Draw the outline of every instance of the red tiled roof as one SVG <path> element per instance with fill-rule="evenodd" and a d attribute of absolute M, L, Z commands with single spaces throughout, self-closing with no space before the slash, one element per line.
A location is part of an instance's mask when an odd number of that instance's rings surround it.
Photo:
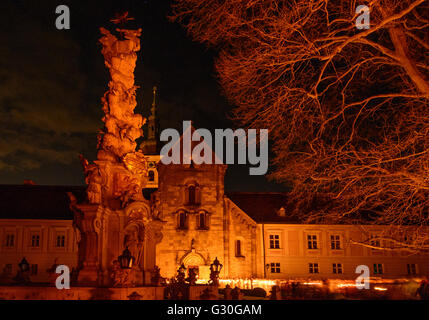
<path fill-rule="evenodd" d="M 227 192 L 226 196 L 234 202 L 237 206 L 258 223 L 288 223 L 295 224 L 301 222 L 296 218 L 288 214 L 287 203 L 287 198 L 288 194 L 285 192 Z M 285 210 L 285 216 L 279 216 L 278 211 L 283 207 Z"/>

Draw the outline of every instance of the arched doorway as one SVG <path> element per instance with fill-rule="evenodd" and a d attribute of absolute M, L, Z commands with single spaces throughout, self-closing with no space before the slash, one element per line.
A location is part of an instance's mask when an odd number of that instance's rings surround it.
<path fill-rule="evenodd" d="M 185 254 L 181 260 L 181 261 L 187 269 L 187 276 L 189 275 L 189 271 L 190 269 L 194 269 L 197 275 L 199 280 L 209 280 L 209 266 L 207 265 L 205 260 L 202 255 L 198 253 L 193 249 L 192 251 Z"/>

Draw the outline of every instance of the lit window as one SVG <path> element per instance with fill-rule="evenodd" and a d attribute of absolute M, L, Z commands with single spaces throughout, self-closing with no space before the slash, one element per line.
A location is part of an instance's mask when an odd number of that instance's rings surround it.
<path fill-rule="evenodd" d="M 342 274 L 343 272 L 342 264 L 340 263 L 333 263 L 333 273 L 336 274 Z"/>
<path fill-rule="evenodd" d="M 65 247 L 65 235 L 58 235 L 56 239 L 56 246 L 59 247 Z"/>
<path fill-rule="evenodd" d="M 407 264 L 407 271 L 409 275 L 416 275 L 417 273 L 417 268 L 416 264 Z"/>
<path fill-rule="evenodd" d="M 271 274 L 272 273 L 280 273 L 280 263 L 270 263 Z"/>
<path fill-rule="evenodd" d="M 271 234 L 270 236 L 269 234 L 270 249 L 279 249 L 280 247 L 280 236 L 277 234 Z"/>
<path fill-rule="evenodd" d="M 242 244 L 241 240 L 236 240 L 235 253 L 236 257 L 243 257 L 242 250 Z"/>
<path fill-rule="evenodd" d="M 341 245 L 340 236 L 338 235 L 331 235 L 331 249 L 334 250 L 339 250 L 341 249 Z"/>
<path fill-rule="evenodd" d="M 381 264 L 375 264 L 373 265 L 374 269 L 374 274 L 383 274 L 383 265 Z"/>
<path fill-rule="evenodd" d="M 39 247 L 40 243 L 40 236 L 37 234 L 35 234 L 31 236 L 31 246 L 34 247 Z"/>
<path fill-rule="evenodd" d="M 14 234 L 7 234 L 6 237 L 6 241 L 5 246 L 8 247 L 14 247 L 14 244 L 15 240 L 14 242 L 15 237 Z"/>
<path fill-rule="evenodd" d="M 36 264 L 32 264 L 31 267 L 31 275 L 37 275 L 38 271 L 38 265 Z"/>
<path fill-rule="evenodd" d="M 320 273 L 319 272 L 319 268 L 318 263 L 309 263 L 309 273 L 314 274 Z"/>
<path fill-rule="evenodd" d="M 317 235 L 308 235 L 307 237 L 308 245 L 308 249 L 318 249 Z"/>
<path fill-rule="evenodd" d="M 149 182 L 153 182 L 155 179 L 155 174 L 153 170 L 150 170 L 148 173 Z"/>

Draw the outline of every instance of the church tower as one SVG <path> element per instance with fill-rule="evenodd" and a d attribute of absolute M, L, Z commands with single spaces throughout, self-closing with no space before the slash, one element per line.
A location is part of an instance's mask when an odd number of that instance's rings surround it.
<path fill-rule="evenodd" d="M 163 276 L 169 278 L 174 277 L 178 268 L 183 264 L 189 270 L 193 269 L 200 280 L 208 281 L 210 277 L 210 265 L 217 256 L 227 270 L 227 263 L 225 245 L 225 226 L 224 193 L 224 176 L 227 168 L 227 164 L 196 164 L 191 160 L 190 164 L 159 164 L 158 168 L 160 176 L 159 186 L 156 196 L 161 220 L 164 220 L 163 231 L 164 239 L 156 249 L 156 263 L 161 269 Z M 183 150 L 184 136 L 192 136 L 196 130 L 190 125 L 185 131 L 179 141 L 181 151 Z M 210 151 L 214 160 L 216 156 L 211 148 L 203 148 Z M 193 141 L 191 147 L 191 151 L 199 142 Z M 226 274 L 222 270 L 221 278 Z"/>

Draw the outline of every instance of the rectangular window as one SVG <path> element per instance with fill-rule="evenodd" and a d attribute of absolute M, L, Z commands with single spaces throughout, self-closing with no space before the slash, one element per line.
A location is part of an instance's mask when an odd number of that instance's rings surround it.
<path fill-rule="evenodd" d="M 370 240 L 370 245 L 374 247 L 381 247 L 381 243 L 379 239 L 376 239 L 379 237 L 376 235 L 372 235 L 371 238 L 374 238 Z M 379 250 L 372 248 L 372 250 L 377 251 Z"/>
<path fill-rule="evenodd" d="M 336 274 L 342 274 L 343 272 L 342 264 L 340 263 L 333 263 L 333 273 Z"/>
<path fill-rule="evenodd" d="M 38 265 L 36 264 L 32 264 L 31 267 L 31 275 L 37 275 L 38 271 Z"/>
<path fill-rule="evenodd" d="M 338 235 L 331 235 L 331 249 L 334 250 L 339 250 L 341 249 L 341 245 L 340 236 Z"/>
<path fill-rule="evenodd" d="M 416 275 L 417 273 L 417 268 L 416 264 L 407 264 L 407 271 L 409 275 Z"/>
<path fill-rule="evenodd" d="M 242 247 L 241 240 L 236 240 L 236 257 L 240 257 L 244 256 L 242 254 Z"/>
<path fill-rule="evenodd" d="M 403 237 L 403 241 L 406 243 L 410 244 L 414 242 L 415 240 L 415 235 L 411 234 L 405 234 Z"/>
<path fill-rule="evenodd" d="M 373 265 L 374 269 L 374 274 L 383 274 L 383 265 L 381 264 L 375 264 Z"/>
<path fill-rule="evenodd" d="M 271 234 L 270 236 L 269 234 L 270 245 L 270 249 L 279 249 L 280 247 L 280 236 L 277 234 Z"/>
<path fill-rule="evenodd" d="M 271 263 L 270 265 L 271 273 L 280 273 L 280 263 Z"/>
<path fill-rule="evenodd" d="M 6 237 L 6 241 L 5 246 L 8 247 L 14 247 L 15 239 L 15 235 L 13 234 L 7 234 Z"/>
<path fill-rule="evenodd" d="M 309 263 L 309 273 L 311 274 L 315 274 L 319 273 L 319 268 L 318 263 Z"/>
<path fill-rule="evenodd" d="M 56 247 L 65 247 L 65 235 L 57 235 L 56 242 Z"/>
<path fill-rule="evenodd" d="M 40 236 L 37 234 L 33 234 L 31 237 L 31 246 L 34 247 L 39 247 L 40 243 Z"/>
<path fill-rule="evenodd" d="M 13 270 L 12 271 L 13 267 L 12 264 L 6 264 L 4 269 L 4 273 L 7 275 L 11 275 Z"/>
<path fill-rule="evenodd" d="M 308 249 L 318 249 L 318 246 L 317 235 L 308 235 L 307 237 L 308 245 Z"/>

